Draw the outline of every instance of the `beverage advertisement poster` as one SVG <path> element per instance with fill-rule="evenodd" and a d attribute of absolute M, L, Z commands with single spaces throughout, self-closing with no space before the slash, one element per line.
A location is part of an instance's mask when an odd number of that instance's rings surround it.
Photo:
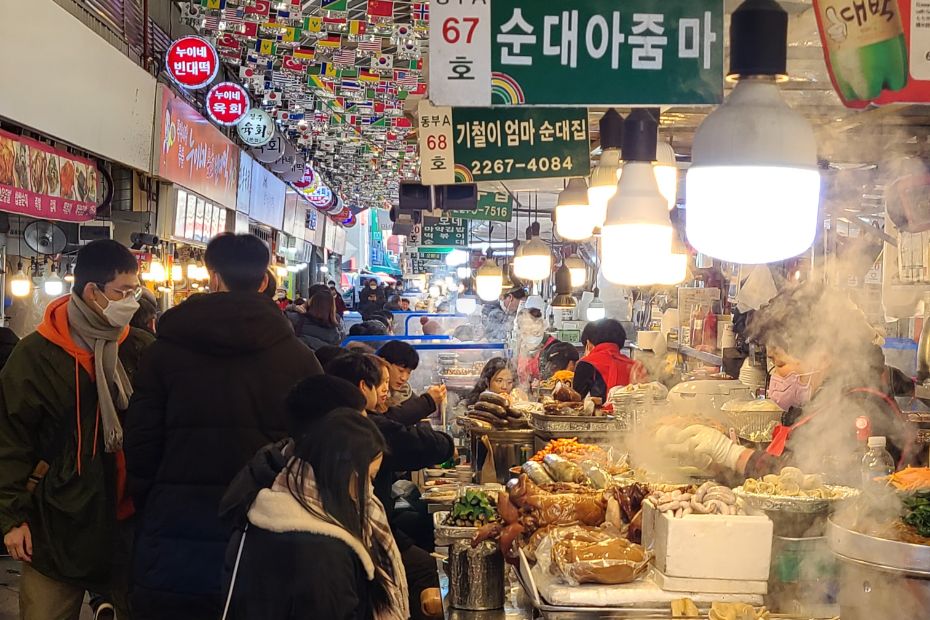
<path fill-rule="evenodd" d="M 157 164 L 156 175 L 196 192 L 224 206 L 235 207 L 239 166 L 239 149 L 197 111 L 163 85 L 160 91 L 160 115 L 161 129 L 154 159 Z"/>
<path fill-rule="evenodd" d="M 98 171 L 94 162 L 35 140 L 0 130 L 0 211 L 16 213 L 44 219 L 75 222 L 82 222 L 95 219 L 98 199 Z"/>
<path fill-rule="evenodd" d="M 930 103 L 930 0 L 815 0 L 814 5 L 824 56 L 834 88 L 844 105 L 856 109 L 893 103 Z"/>

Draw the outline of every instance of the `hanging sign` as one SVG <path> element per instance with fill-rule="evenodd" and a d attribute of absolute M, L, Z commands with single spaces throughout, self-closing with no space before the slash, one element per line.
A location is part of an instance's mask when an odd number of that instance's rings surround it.
<path fill-rule="evenodd" d="M 237 132 L 241 140 L 247 145 L 253 147 L 260 147 L 266 144 L 274 137 L 275 131 L 275 126 L 274 121 L 270 114 L 260 108 L 251 108 L 244 116 L 237 126 Z"/>
<path fill-rule="evenodd" d="M 446 253 L 432 252 L 408 252 L 407 255 L 410 265 L 411 273 L 416 274 L 429 274 L 438 266 L 444 264 Z"/>
<path fill-rule="evenodd" d="M 421 165 L 421 182 L 428 185 L 542 178 L 587 176 L 590 171 L 590 148 L 586 108 L 514 108 L 506 109 L 434 107 L 428 104 L 419 108 L 418 131 Z"/>
<path fill-rule="evenodd" d="M 474 220 L 504 222 L 510 222 L 512 219 L 513 207 L 513 200 L 509 194 L 498 192 L 487 192 L 479 191 L 477 199 L 477 209 L 474 211 L 457 211 L 455 216 L 461 219 Z"/>
<path fill-rule="evenodd" d="M 435 104 L 464 106 L 517 105 L 709 105 L 723 101 L 724 0 L 627 0 L 621 3 L 610 0 L 577 0 L 568 4 L 533 0 L 485 0 L 473 2 L 431 2 L 429 97 Z"/>
<path fill-rule="evenodd" d="M 96 164 L 92 161 L 52 147 L 39 141 L 0 131 L 0 211 L 22 214 L 37 218 L 76 222 L 92 220 L 96 214 L 98 195 L 98 176 Z"/>
<path fill-rule="evenodd" d="M 185 36 L 174 41 L 169 47 L 166 53 L 166 70 L 171 78 L 180 86 L 186 89 L 196 90 L 204 87 L 213 81 L 218 71 L 220 64 L 219 58 L 215 49 L 209 42 L 202 38 L 195 36 Z"/>
<path fill-rule="evenodd" d="M 439 218 L 426 216 L 423 220 L 419 245 L 426 246 L 466 247 L 468 243 L 468 223 L 462 219 L 454 218 Z"/>
<path fill-rule="evenodd" d="M 280 159 L 284 154 L 286 146 L 286 142 L 280 133 L 276 133 L 267 143 L 260 147 L 254 148 L 249 151 L 255 159 L 263 163 L 272 163 Z"/>
<path fill-rule="evenodd" d="M 239 160 L 239 149 L 215 127 L 204 119 L 197 111 L 176 95 L 167 86 L 162 86 L 160 92 L 160 118 L 162 123 L 160 139 L 155 156 L 157 176 L 176 183 L 212 200 L 225 207 L 234 207 L 237 202 L 237 195 Z"/>
<path fill-rule="evenodd" d="M 222 82 L 211 88 L 207 95 L 205 103 L 207 111 L 211 119 L 219 124 L 226 126 L 237 125 L 246 115 L 250 109 L 250 104 L 247 92 L 241 85 L 231 82 Z"/>
<path fill-rule="evenodd" d="M 851 108 L 864 108 L 872 104 L 909 103 L 930 103 L 930 2 L 923 0 L 815 0 L 814 5 L 824 56 L 834 88 L 845 106 Z"/>

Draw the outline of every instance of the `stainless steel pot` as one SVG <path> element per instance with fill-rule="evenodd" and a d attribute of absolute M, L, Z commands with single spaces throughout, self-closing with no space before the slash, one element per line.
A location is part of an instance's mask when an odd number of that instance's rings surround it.
<path fill-rule="evenodd" d="M 499 609 L 503 607 L 504 599 L 504 560 L 496 544 L 486 540 L 473 549 L 469 540 L 456 540 L 450 548 L 449 559 L 449 581 L 451 606 L 458 609 L 480 611 Z"/>

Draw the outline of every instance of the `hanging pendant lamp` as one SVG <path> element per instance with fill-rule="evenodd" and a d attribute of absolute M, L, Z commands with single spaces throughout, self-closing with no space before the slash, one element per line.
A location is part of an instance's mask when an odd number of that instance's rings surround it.
<path fill-rule="evenodd" d="M 583 287 L 587 280 L 587 265 L 577 254 L 573 254 L 564 260 L 565 265 L 567 266 L 570 272 L 572 289 L 579 289 Z"/>
<path fill-rule="evenodd" d="M 475 274 L 475 286 L 477 295 L 484 301 L 493 301 L 500 297 L 503 287 L 503 273 L 501 269 L 493 259 L 488 256 L 484 261 Z"/>
<path fill-rule="evenodd" d="M 548 278 L 552 270 L 552 257 L 549 248 L 539 237 L 539 222 L 534 222 L 527 230 L 527 242 L 521 245 L 520 254 L 514 258 L 514 275 L 523 280 L 540 281 Z"/>
<path fill-rule="evenodd" d="M 738 80 L 737 86 L 722 104 L 704 120 L 694 137 L 691 166 L 686 177 L 686 229 L 689 243 L 699 251 L 724 261 L 749 264 L 773 262 L 796 256 L 810 247 L 816 236 L 820 190 L 820 177 L 817 167 L 817 147 L 811 124 L 786 104 L 780 94 L 777 82 L 786 79 L 787 13 L 773 0 L 745 0 L 732 14 L 730 30 L 730 78 Z"/>
<path fill-rule="evenodd" d="M 555 210 L 556 230 L 560 237 L 567 240 L 578 241 L 590 238 L 595 227 L 602 225 L 603 219 L 597 222 L 597 215 L 588 204 L 588 189 L 584 178 L 570 178 L 567 185 L 559 194 Z"/>
<path fill-rule="evenodd" d="M 635 109 L 625 121 L 623 149 L 626 159 L 616 195 L 608 202 L 608 216 L 602 231 L 602 269 L 604 276 L 609 282 L 630 286 L 643 286 L 658 283 L 668 269 L 673 233 L 666 200 L 659 191 L 653 168 L 655 158 L 658 123 L 652 113 L 644 109 Z"/>
<path fill-rule="evenodd" d="M 570 270 L 565 261 L 563 260 L 562 265 L 555 271 L 555 295 L 550 306 L 554 308 L 576 308 L 577 302 L 571 293 L 572 289 L 572 279 Z"/>
<path fill-rule="evenodd" d="M 22 261 L 17 264 L 17 272 L 10 280 L 10 285 L 11 295 L 14 297 L 25 297 L 29 295 L 32 290 L 32 279 L 24 273 Z"/>
<path fill-rule="evenodd" d="M 606 314 L 606 307 L 599 297 L 599 289 L 595 287 L 594 290 L 594 298 L 588 305 L 586 312 L 586 321 L 596 321 L 605 318 Z"/>
<path fill-rule="evenodd" d="M 659 141 L 657 145 L 656 160 L 653 166 L 656 179 L 660 192 L 666 198 L 668 205 L 670 211 L 675 208 L 677 198 L 678 176 L 678 169 L 674 151 L 670 143 L 666 141 Z"/>
<path fill-rule="evenodd" d="M 621 162 L 621 151 L 623 139 L 623 128 L 624 118 L 614 109 L 610 107 L 601 118 L 599 122 L 600 145 L 602 150 L 599 163 L 591 173 L 590 182 L 588 186 L 588 203 L 592 211 L 591 218 L 595 227 L 600 227 L 606 219 L 607 203 L 616 194 Z"/>

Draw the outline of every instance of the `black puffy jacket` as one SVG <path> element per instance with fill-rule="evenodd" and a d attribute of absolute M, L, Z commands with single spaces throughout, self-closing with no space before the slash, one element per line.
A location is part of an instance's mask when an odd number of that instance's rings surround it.
<path fill-rule="evenodd" d="M 287 310 L 286 315 L 294 327 L 297 337 L 314 351 L 324 346 L 339 346 L 344 336 L 337 327 L 330 327 L 319 322 L 306 314 Z"/>
<path fill-rule="evenodd" d="M 135 379 L 135 391 L 126 420 L 124 445 L 130 489 L 140 517 L 134 554 L 134 601 L 141 603 L 138 618 L 217 618 L 221 595 L 223 558 L 229 533 L 218 517 L 219 503 L 228 485 L 263 445 L 288 436 L 284 397 L 300 379 L 323 372 L 313 353 L 296 338 L 289 322 L 271 300 L 257 293 L 218 293 L 197 295 L 165 313 L 160 322 L 157 341 L 147 350 Z"/>

